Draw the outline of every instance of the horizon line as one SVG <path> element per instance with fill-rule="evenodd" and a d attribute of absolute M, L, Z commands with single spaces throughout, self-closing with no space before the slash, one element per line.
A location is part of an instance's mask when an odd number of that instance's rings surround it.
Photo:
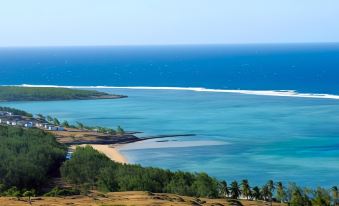
<path fill-rule="evenodd" d="M 242 43 L 188 43 L 166 44 L 111 44 L 103 45 L 105 44 L 99 45 L 26 45 L 20 46 L 16 45 L 4 46 L 0 46 L 0 48 L 60 48 L 81 47 L 148 47 L 179 46 L 235 46 L 240 45 L 238 46 L 250 45 L 248 46 L 255 45 L 316 45 L 335 44 L 339 44 L 339 40 L 338 42 L 262 42 L 254 43 L 256 42 Z"/>

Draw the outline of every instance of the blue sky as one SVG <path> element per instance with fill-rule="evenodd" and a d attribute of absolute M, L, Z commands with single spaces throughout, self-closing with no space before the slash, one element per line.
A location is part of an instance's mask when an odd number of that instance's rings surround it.
<path fill-rule="evenodd" d="M 339 42 L 339 0 L 333 0 L 187 0 L 58 0 L 54 1 L 44 0 L 0 0 L 0 46 L 55 46 L 78 45 L 138 45 L 161 44 L 222 44 L 255 43 L 320 42 Z"/>

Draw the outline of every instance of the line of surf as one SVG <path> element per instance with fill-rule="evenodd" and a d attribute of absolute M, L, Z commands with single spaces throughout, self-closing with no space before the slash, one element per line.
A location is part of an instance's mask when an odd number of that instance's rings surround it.
<path fill-rule="evenodd" d="M 227 93 L 234 93 L 250 95 L 270 96 L 289 97 L 311 98 L 326 99 L 335 99 L 339 100 L 339 95 L 327 94 L 304 93 L 300 93 L 295 90 L 238 90 L 216 89 L 212 89 L 200 87 L 162 87 L 140 86 L 71 86 L 49 85 L 39 85 L 23 84 L 21 85 L 13 85 L 11 86 L 32 87 L 48 87 L 63 88 L 86 89 L 123 89 L 146 90 L 172 90 L 185 91 L 204 92 Z"/>

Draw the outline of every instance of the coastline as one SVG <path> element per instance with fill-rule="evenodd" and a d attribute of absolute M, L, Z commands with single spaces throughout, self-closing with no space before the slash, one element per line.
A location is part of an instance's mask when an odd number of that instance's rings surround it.
<path fill-rule="evenodd" d="M 84 144 L 80 145 L 76 145 L 71 146 L 71 149 L 75 149 L 76 147 L 77 146 L 83 147 L 88 145 L 92 147 L 96 150 L 104 154 L 113 161 L 124 164 L 128 164 L 129 163 L 126 157 L 119 151 L 119 147 L 121 147 L 121 145 L 117 144 L 112 145 L 96 144 Z"/>

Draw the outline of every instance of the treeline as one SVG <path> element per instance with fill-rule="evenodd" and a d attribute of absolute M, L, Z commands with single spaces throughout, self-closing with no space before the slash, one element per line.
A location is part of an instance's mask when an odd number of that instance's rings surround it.
<path fill-rule="evenodd" d="M 250 200 L 263 200 L 269 202 L 281 202 L 288 203 L 292 206 L 328 206 L 338 204 L 338 187 L 333 187 L 330 191 L 319 187 L 315 190 L 299 187 L 294 184 L 289 184 L 287 188 L 280 182 L 274 182 L 271 180 L 261 187 L 251 187 L 248 181 L 244 180 L 239 183 L 234 180 L 229 186 L 225 181 L 221 181 L 209 176 L 205 173 L 173 172 L 167 170 L 149 167 L 145 168 L 138 165 L 129 165 L 116 163 L 112 161 L 103 154 L 95 150 L 89 146 L 84 147 L 78 147 L 73 154 L 72 159 L 65 162 L 61 168 L 62 177 L 77 188 L 84 192 L 90 189 L 97 189 L 105 192 L 116 191 L 143 191 L 172 193 L 181 195 L 216 198 L 220 197 L 234 199 L 244 198 Z"/>
<path fill-rule="evenodd" d="M 60 100 L 83 99 L 90 99 L 104 96 L 121 97 L 117 95 L 111 95 L 107 93 L 90 90 L 71 89 L 65 88 L 56 88 L 34 87 L 27 87 L 5 86 L 0 86 L 0 101 L 39 101 Z"/>
<path fill-rule="evenodd" d="M 138 191 L 165 192 L 190 196 L 213 197 L 218 197 L 218 181 L 204 173 L 173 172 L 166 170 L 155 168 L 145 168 L 138 165 L 125 165 L 113 162 L 103 154 L 89 146 L 84 147 L 77 147 L 70 160 L 66 161 L 61 168 L 61 176 L 68 182 L 75 185 L 79 189 L 83 191 L 90 189 L 98 189 L 105 192 L 114 191 Z"/>
<path fill-rule="evenodd" d="M 338 192 L 338 186 L 333 186 L 330 190 L 319 187 L 316 189 L 307 188 L 303 188 L 298 186 L 294 183 L 289 183 L 286 188 L 282 182 L 274 182 L 273 180 L 269 180 L 266 184 L 261 187 L 255 186 L 256 187 L 251 187 L 247 179 L 240 181 L 240 183 L 233 181 L 228 188 L 226 181 L 219 182 L 219 194 L 224 197 L 228 198 L 237 199 L 241 198 L 249 200 L 262 200 L 268 202 L 273 202 L 288 203 L 289 206 L 335 206 L 339 205 Z"/>
<path fill-rule="evenodd" d="M 26 191 L 26 195 L 31 194 L 33 190 L 39 192 L 39 190 L 48 183 L 48 181 L 51 177 L 58 174 L 60 166 L 65 159 L 65 156 L 67 152 L 67 148 L 56 141 L 54 136 L 39 129 L 25 129 L 7 126 L 0 126 L 0 159 L 1 157 L 0 166 L 0 195 L 17 196 L 23 195 Z"/>
<path fill-rule="evenodd" d="M 3 111 L 12 113 L 14 115 L 18 115 L 30 117 L 33 117 L 33 115 L 25 111 L 13 108 L 7 107 L 1 107 L 0 105 L 0 111 Z"/>

